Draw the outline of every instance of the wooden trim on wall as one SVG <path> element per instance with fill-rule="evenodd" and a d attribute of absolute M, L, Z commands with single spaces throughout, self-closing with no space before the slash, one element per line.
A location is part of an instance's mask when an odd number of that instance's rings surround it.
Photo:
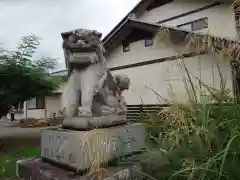
<path fill-rule="evenodd" d="M 159 24 L 160 24 L 170 21 L 186 16 L 202 11 L 208 9 L 212 8 L 216 6 L 218 6 L 224 4 L 220 2 L 216 2 L 214 3 L 213 3 L 209 5 L 204 6 L 200 8 L 190 11 L 186 12 L 182 14 L 171 17 L 157 22 Z"/>
<path fill-rule="evenodd" d="M 28 110 L 44 110 L 46 108 L 28 108 Z"/>
<path fill-rule="evenodd" d="M 141 62 L 137 63 L 130 64 L 126 65 L 120 66 L 109 68 L 110 71 L 120 70 L 122 69 L 126 69 L 142 66 L 158 63 L 159 63 L 172 60 L 176 60 L 180 58 L 180 57 L 183 58 L 187 58 L 194 57 L 199 55 L 203 55 L 207 53 L 207 51 L 203 51 L 205 52 L 195 53 L 194 52 L 180 55 L 173 56 L 161 58 L 159 59 L 155 59 Z"/>
<path fill-rule="evenodd" d="M 134 121 L 136 121 L 140 119 L 140 116 L 145 116 L 153 113 L 157 113 L 166 108 L 170 106 L 170 104 L 130 104 L 132 105 L 127 105 L 127 120 Z"/>

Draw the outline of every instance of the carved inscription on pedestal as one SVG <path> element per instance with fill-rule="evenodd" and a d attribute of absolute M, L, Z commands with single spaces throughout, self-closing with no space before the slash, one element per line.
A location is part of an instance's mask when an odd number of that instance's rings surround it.
<path fill-rule="evenodd" d="M 135 123 L 134 125 L 109 128 L 106 130 L 92 130 L 92 132 L 84 131 L 48 130 L 44 130 L 42 134 L 41 154 L 44 158 L 55 161 L 55 162 L 69 166 L 79 170 L 84 170 L 91 167 L 92 163 L 98 163 L 100 164 L 108 161 L 114 158 L 126 155 L 139 150 L 144 147 L 145 141 L 147 134 L 144 128 Z"/>
<path fill-rule="evenodd" d="M 67 142 L 68 138 L 68 136 L 63 134 L 55 133 L 57 134 L 51 133 L 49 130 L 47 133 L 45 132 L 42 137 L 42 141 L 44 141 L 42 149 L 42 156 L 47 158 L 54 159 L 56 158 L 59 162 L 60 161 L 63 159 L 64 159 L 65 152 L 61 150 L 62 145 Z"/>

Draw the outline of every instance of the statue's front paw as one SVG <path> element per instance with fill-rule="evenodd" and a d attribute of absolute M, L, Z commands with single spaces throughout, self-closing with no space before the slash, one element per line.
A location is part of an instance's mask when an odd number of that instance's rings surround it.
<path fill-rule="evenodd" d="M 78 116 L 81 117 L 92 117 L 92 114 L 88 112 L 79 112 Z"/>
<path fill-rule="evenodd" d="M 106 115 L 115 114 L 116 112 L 116 108 L 114 107 L 112 107 L 104 105 L 101 107 L 101 111 L 102 115 Z"/>
<path fill-rule="evenodd" d="M 83 117 L 92 117 L 92 113 L 90 109 L 79 107 L 78 110 L 78 116 Z"/>
<path fill-rule="evenodd" d="M 127 110 L 123 109 L 120 109 L 120 107 L 117 111 L 117 115 L 123 115 L 127 114 Z"/>

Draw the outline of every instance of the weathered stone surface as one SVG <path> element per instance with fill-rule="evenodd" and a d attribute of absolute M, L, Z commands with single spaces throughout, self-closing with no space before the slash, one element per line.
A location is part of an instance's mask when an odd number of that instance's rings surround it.
<path fill-rule="evenodd" d="M 91 117 L 121 114 L 126 114 L 126 103 L 122 95 L 123 91 L 128 89 L 130 85 L 130 79 L 125 75 L 117 75 L 113 77 L 107 68 L 106 61 L 104 54 L 105 50 L 101 41 L 101 33 L 94 30 L 80 29 L 70 31 L 68 32 L 62 33 L 63 43 L 63 49 L 69 77 L 68 82 L 62 96 L 62 106 L 65 110 L 65 117 L 74 117 L 78 116 L 83 117 Z"/>
<path fill-rule="evenodd" d="M 84 52 L 80 53 L 73 53 L 69 55 L 69 60 L 71 63 L 75 63 L 77 67 L 77 64 L 85 66 L 83 65 L 87 65 L 86 66 L 91 64 L 93 62 L 97 62 L 98 58 L 96 53 L 94 52 Z"/>
<path fill-rule="evenodd" d="M 92 168 L 100 164 L 109 162 L 112 159 L 138 151 L 144 148 L 147 135 L 145 128 L 140 124 L 135 124 L 118 126 L 102 129 L 96 129 L 88 131 L 77 131 L 62 129 L 47 129 L 42 132 L 41 143 L 41 156 L 47 160 L 50 160 L 59 164 L 65 165 L 78 172 L 90 168 Z"/>
<path fill-rule="evenodd" d="M 75 117 L 65 118 L 62 125 L 63 125 L 63 128 L 69 128 L 69 129 L 73 128 L 76 130 L 89 130 L 97 128 L 104 128 L 113 126 L 126 124 L 126 116 L 124 115 L 107 115 L 109 116 L 91 117 Z"/>
<path fill-rule="evenodd" d="M 38 180 L 96 180 L 99 179 L 93 176 L 85 175 L 80 175 L 76 174 L 73 172 L 53 165 L 42 161 L 41 158 L 35 157 L 37 158 L 33 158 L 21 160 L 17 162 L 17 176 L 20 177 L 25 180 L 31 180 L 29 179 Z M 140 174 L 138 169 L 129 165 L 128 166 L 116 167 L 109 167 L 103 171 L 101 172 L 105 172 L 102 180 L 143 180 L 143 178 Z"/>

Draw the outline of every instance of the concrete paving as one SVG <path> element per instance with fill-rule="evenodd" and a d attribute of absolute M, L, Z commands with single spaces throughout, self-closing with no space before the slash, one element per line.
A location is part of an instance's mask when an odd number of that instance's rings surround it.
<path fill-rule="evenodd" d="M 37 128 L 21 128 L 16 122 L 12 122 L 8 123 L 9 122 L 4 122 L 0 121 L 0 153 L 6 153 L 12 150 L 14 150 L 23 147 L 40 147 L 41 141 L 40 139 L 41 135 L 41 131 L 44 129 L 52 128 L 58 126 L 53 126 Z"/>

